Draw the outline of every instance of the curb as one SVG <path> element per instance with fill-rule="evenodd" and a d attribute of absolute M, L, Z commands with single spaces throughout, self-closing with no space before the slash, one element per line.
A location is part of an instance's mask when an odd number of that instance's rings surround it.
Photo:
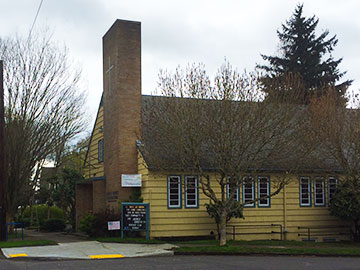
<path fill-rule="evenodd" d="M 302 254 L 280 253 L 257 253 L 251 252 L 253 253 L 241 252 L 180 252 L 174 251 L 174 256 L 180 255 L 183 256 L 183 255 L 196 256 L 202 255 L 209 256 L 277 256 L 275 257 L 282 256 L 303 257 L 356 257 L 360 257 L 360 255 L 342 254 Z"/>

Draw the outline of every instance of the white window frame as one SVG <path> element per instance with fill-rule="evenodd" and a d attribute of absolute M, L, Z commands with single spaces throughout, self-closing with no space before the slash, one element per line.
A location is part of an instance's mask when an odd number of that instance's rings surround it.
<path fill-rule="evenodd" d="M 246 183 L 245 183 L 247 178 L 251 179 L 252 191 L 252 199 L 249 201 L 254 201 L 255 199 L 255 185 L 254 180 L 252 176 L 244 176 L 242 179 L 242 194 L 244 207 L 255 207 L 255 202 L 246 204 L 245 187 Z"/>
<path fill-rule="evenodd" d="M 321 177 L 316 177 L 314 181 L 314 206 L 324 206 L 326 205 L 325 190 L 325 179 Z M 321 191 L 319 194 L 319 187 L 318 189 L 317 185 L 320 180 L 321 184 Z M 321 196 L 322 198 L 322 203 L 318 203 L 317 200 L 320 198 L 317 196 Z"/>
<path fill-rule="evenodd" d="M 188 175 L 184 177 L 184 181 L 185 181 L 184 185 L 185 191 L 185 208 L 198 208 L 199 206 L 199 189 L 198 176 L 190 175 Z M 194 178 L 195 180 L 195 188 L 194 186 L 195 192 L 195 205 L 189 205 L 188 200 L 188 179 L 190 178 Z M 191 200 L 193 200 L 192 198 Z"/>
<path fill-rule="evenodd" d="M 182 207 L 182 200 L 181 183 L 181 176 L 179 175 L 169 175 L 167 178 L 168 186 L 167 186 L 168 204 L 168 208 L 171 209 L 178 209 Z M 174 178 L 178 179 L 178 188 L 177 186 L 178 192 L 177 191 L 178 198 L 178 203 L 176 204 L 171 204 L 172 199 L 171 198 L 171 193 L 170 182 L 172 178 Z"/>
<path fill-rule="evenodd" d="M 239 186 L 236 186 L 236 191 L 235 195 L 236 201 L 239 201 L 240 199 L 240 193 L 239 195 L 240 191 L 239 193 L 240 189 Z M 228 178 L 228 182 L 226 186 L 226 192 L 227 198 L 229 198 L 230 192 L 230 186 L 229 179 L 231 178 Z"/>
<path fill-rule="evenodd" d="M 259 193 L 261 192 L 260 183 L 262 179 L 266 179 L 266 187 L 267 191 L 265 196 L 269 196 L 270 194 L 270 177 L 264 176 L 258 176 L 258 184 L 257 188 L 259 201 L 258 202 L 258 206 L 261 207 L 270 207 L 270 197 L 269 197 L 263 200 L 266 200 L 266 202 L 265 204 L 261 203 L 261 196 L 263 196 L 263 195 Z"/>
<path fill-rule="evenodd" d="M 305 207 L 310 207 L 312 205 L 311 194 L 311 181 L 310 177 L 304 177 L 304 176 L 299 178 L 299 196 L 300 206 Z M 303 180 L 307 180 L 308 181 L 307 186 L 308 190 L 308 194 L 307 199 L 308 197 L 308 201 L 307 203 L 303 203 L 302 199 L 303 195 L 302 190 L 302 182 Z"/>
<path fill-rule="evenodd" d="M 335 193 L 335 192 L 337 188 L 338 183 L 338 179 L 335 177 L 329 177 L 328 180 L 328 203 L 330 204 L 332 197 L 334 194 L 332 194 L 331 191 L 332 190 L 331 187 L 333 185 L 335 185 L 334 193 Z M 335 180 L 335 183 L 330 183 L 331 180 Z"/>

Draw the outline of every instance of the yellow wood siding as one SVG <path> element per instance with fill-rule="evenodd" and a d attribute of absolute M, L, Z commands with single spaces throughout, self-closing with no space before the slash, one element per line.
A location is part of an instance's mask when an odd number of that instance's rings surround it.
<path fill-rule="evenodd" d="M 103 133 L 103 106 L 100 106 L 97 116 L 93 131 L 90 140 L 89 147 L 86 160 L 85 161 L 84 165 L 85 179 L 101 177 L 105 176 L 104 175 L 104 163 L 98 161 L 98 141 L 103 139 L 104 134 Z M 102 132 L 99 131 L 102 130 Z"/>
<path fill-rule="evenodd" d="M 139 155 L 139 171 L 142 175 L 142 196 L 145 202 L 150 203 L 150 227 L 151 237 L 205 236 L 217 232 L 214 220 L 209 217 L 204 206 L 209 200 L 199 188 L 199 208 L 195 209 L 184 208 L 184 174 L 170 172 L 168 173 L 160 173 L 147 170 L 141 155 Z M 319 231 L 315 227 L 325 227 L 344 226 L 345 224 L 334 217 L 330 216 L 327 205 L 327 200 L 325 207 L 315 207 L 313 203 L 311 207 L 301 207 L 299 200 L 299 181 L 297 176 L 292 176 L 290 181 L 286 188 L 275 196 L 271 198 L 271 206 L 260 208 L 256 203 L 256 207 L 250 208 L 244 208 L 244 219 L 234 219 L 229 222 L 229 225 L 240 225 L 244 227 L 235 229 L 237 233 L 244 233 L 241 235 L 237 235 L 236 239 L 240 240 L 271 239 L 280 239 L 280 234 L 270 233 L 273 231 L 280 231 L 279 227 L 268 225 L 275 224 L 279 224 L 286 231 L 283 235 L 283 239 L 292 240 L 301 240 L 307 238 L 307 230 L 297 228 L 300 227 L 312 227 L 312 235 Z M 181 209 L 169 209 L 167 199 L 167 175 L 182 175 L 182 205 Z M 327 235 L 314 235 L 314 239 L 321 242 L 325 238 L 348 239 L 348 235 L 342 235 L 338 233 L 342 230 L 338 228 L 331 228 Z M 270 180 L 276 179 L 276 175 L 271 175 Z M 255 197 L 257 194 L 257 187 L 255 184 Z M 242 189 L 239 196 L 242 200 Z M 309 175 L 312 180 L 316 176 Z M 219 187 L 215 190 L 219 195 Z M 314 201 L 313 191 L 312 193 L 312 201 Z M 231 234 L 227 238 L 232 239 Z M 228 232 L 233 230 L 229 227 Z M 326 201 L 327 199 L 327 188 L 326 190 Z M 344 231 L 348 229 L 341 229 Z"/>

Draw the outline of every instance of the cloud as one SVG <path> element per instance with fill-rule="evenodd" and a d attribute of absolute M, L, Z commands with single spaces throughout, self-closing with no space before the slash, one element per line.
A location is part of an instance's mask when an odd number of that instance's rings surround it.
<path fill-rule="evenodd" d="M 73 58 L 83 66 L 85 83 L 88 87 L 89 97 L 89 111 L 94 119 L 102 91 L 102 37 L 117 18 L 142 22 L 142 74 L 143 92 L 149 93 L 156 89 L 158 69 L 168 69 L 173 70 L 179 65 L 186 66 L 187 63 L 203 62 L 210 74 L 214 74 L 218 67 L 222 64 L 225 56 L 238 70 L 252 70 L 256 64 L 262 61 L 260 54 L 272 55 L 277 52 L 278 42 L 276 31 L 292 14 L 299 0 L 245 0 L 241 1 L 229 0 L 218 1 L 214 0 L 180 1 L 158 0 L 133 0 L 129 1 L 107 0 L 71 0 L 54 1 L 44 0 L 36 26 L 50 25 L 54 30 L 54 39 L 60 44 L 66 44 Z M 358 64 L 360 60 L 358 49 L 360 45 L 360 21 L 358 17 L 360 2 L 352 0 L 343 1 L 333 0 L 304 0 L 304 15 L 309 16 L 316 15 L 320 19 L 318 30 L 328 29 L 331 35 L 337 34 L 339 42 L 333 54 L 337 58 L 344 57 L 339 70 L 348 70 L 347 78 L 356 79 L 353 88 L 360 88 L 360 68 Z M 0 36 L 8 35 L 18 32 L 26 32 L 32 24 L 39 2 L 34 0 L 18 0 L 14 1 L 3 1 L 1 10 L 6 10 L 0 18 Z"/>

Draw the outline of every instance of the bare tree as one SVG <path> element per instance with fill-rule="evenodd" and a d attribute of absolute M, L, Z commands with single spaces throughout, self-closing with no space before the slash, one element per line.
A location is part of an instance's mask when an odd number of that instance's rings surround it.
<path fill-rule="evenodd" d="M 7 213 L 10 219 L 14 216 L 24 191 L 30 183 L 36 166 L 58 149 L 60 145 L 66 144 L 83 129 L 84 120 L 83 113 L 84 95 L 77 90 L 81 72 L 75 70 L 70 63 L 66 48 L 62 49 L 54 45 L 48 33 L 42 35 L 33 35 L 27 38 L 20 37 L 0 39 L 0 58 L 4 60 L 5 72 L 4 76 L 5 92 L 5 128 L 8 172 Z"/>
<path fill-rule="evenodd" d="M 317 146 L 317 162 L 324 164 L 331 163 L 337 176 L 337 183 L 338 189 L 336 193 L 332 195 L 330 205 L 330 213 L 333 215 L 352 223 L 354 240 L 360 241 L 360 141 L 360 99 L 357 93 L 353 93 L 349 95 L 349 109 L 343 106 L 343 100 L 339 98 L 334 88 L 329 88 L 326 95 L 311 100 L 310 106 L 311 124 L 310 128 L 317 132 L 313 132 L 313 138 L 314 142 Z"/>
<path fill-rule="evenodd" d="M 164 72 L 160 73 L 160 81 L 159 85 L 162 97 L 154 97 L 149 100 L 143 111 L 142 143 L 140 148 L 148 165 L 155 169 L 181 171 L 197 174 L 202 191 L 209 199 L 207 206 L 209 214 L 214 217 L 218 225 L 220 237 L 220 245 L 226 245 L 226 224 L 233 217 L 242 217 L 242 210 L 245 203 L 233 199 L 237 189 L 244 181 L 256 181 L 254 176 L 268 170 L 282 172 L 282 176 L 272 179 L 272 192 L 254 200 L 262 200 L 278 194 L 288 181 L 288 175 L 296 170 L 298 163 L 297 159 L 303 155 L 304 151 L 299 145 L 302 129 L 301 112 L 303 108 L 284 103 L 283 97 L 264 99 L 264 94 L 259 89 L 257 74 L 240 74 L 226 62 L 219 70 L 212 84 L 202 65 L 191 65 L 184 71 L 177 69 L 174 75 Z"/>

